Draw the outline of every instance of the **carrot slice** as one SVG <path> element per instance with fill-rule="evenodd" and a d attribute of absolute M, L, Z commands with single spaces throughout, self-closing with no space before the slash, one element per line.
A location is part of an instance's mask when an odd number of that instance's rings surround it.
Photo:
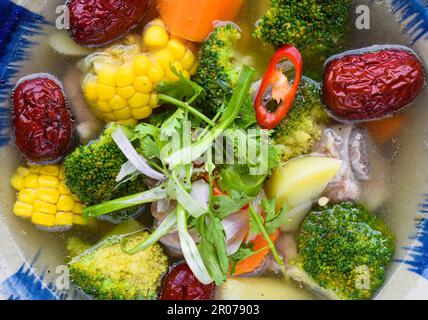
<path fill-rule="evenodd" d="M 268 244 L 266 240 L 262 234 L 258 234 L 255 239 L 251 241 L 253 246 L 252 248 L 254 252 L 261 251 L 241 261 L 237 264 L 235 268 L 235 272 L 232 276 L 236 276 L 252 272 L 260 266 L 261 266 L 270 251 Z M 270 235 L 272 242 L 275 242 L 278 238 L 280 234 L 280 230 L 277 230 L 274 234 Z M 260 249 L 266 248 L 264 251 Z"/>
<path fill-rule="evenodd" d="M 379 144 L 383 144 L 391 140 L 398 132 L 402 127 L 405 121 L 405 117 L 402 115 L 396 115 L 396 116 L 377 121 L 372 122 L 368 122 L 366 125 L 373 138 L 375 142 Z"/>
<path fill-rule="evenodd" d="M 157 0 L 158 7 L 161 17 L 170 33 L 190 41 L 199 42 L 203 42 L 211 31 L 213 30 L 215 21 L 229 21 L 234 19 L 238 12 L 244 0 Z"/>

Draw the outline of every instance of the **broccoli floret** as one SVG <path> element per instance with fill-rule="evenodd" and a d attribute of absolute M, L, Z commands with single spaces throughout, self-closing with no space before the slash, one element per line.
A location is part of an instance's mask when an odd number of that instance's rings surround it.
<path fill-rule="evenodd" d="M 300 84 L 299 88 L 292 106 L 287 116 L 274 130 L 273 137 L 278 144 L 282 144 L 284 148 L 282 160 L 286 161 L 292 158 L 300 155 L 309 153 L 313 147 L 316 141 L 320 139 L 322 135 L 321 125 L 328 122 L 329 118 L 324 109 L 321 99 L 321 93 L 319 84 L 309 78 L 303 77 Z"/>
<path fill-rule="evenodd" d="M 87 294 L 101 300 L 149 300 L 156 299 L 163 274 L 168 270 L 168 259 L 159 244 L 155 244 L 147 249 L 134 255 L 129 255 L 122 252 L 120 243 L 123 237 L 113 236 L 103 242 L 75 257 L 68 265 L 71 279 L 73 283 Z M 129 239 L 129 246 L 134 246 L 145 240 L 150 235 L 146 232 L 138 232 L 126 237 Z"/>
<path fill-rule="evenodd" d="M 385 269 L 393 257 L 394 249 L 393 239 L 382 220 L 368 213 L 366 209 L 361 206 L 350 203 L 343 203 L 316 209 L 307 216 L 302 225 L 299 240 L 299 256 L 297 264 L 297 268 L 305 273 L 309 279 L 319 286 L 319 288 L 330 296 L 342 299 L 369 299 L 383 283 L 385 278 Z"/>
<path fill-rule="evenodd" d="M 218 27 L 212 32 L 201 48 L 199 55 L 199 65 L 197 73 L 192 80 L 206 90 L 206 103 L 204 111 L 211 115 L 215 115 L 221 108 L 228 94 L 235 86 L 244 62 L 239 58 L 239 54 L 234 49 L 235 44 L 241 37 L 241 33 L 235 25 L 229 23 Z"/>
<path fill-rule="evenodd" d="M 314 74 L 308 74 L 313 77 L 316 74 L 320 76 L 321 67 L 327 58 L 338 51 L 343 44 L 347 37 L 349 10 L 353 0 L 332 0 L 328 1 L 312 0 L 271 0 L 271 7 L 257 25 L 254 35 L 262 41 L 275 47 L 279 47 L 286 44 L 292 44 L 300 50 L 310 71 L 317 69 Z"/>
<path fill-rule="evenodd" d="M 111 134 L 121 125 L 115 124 L 108 126 L 98 140 L 85 146 L 79 146 L 73 153 L 65 158 L 64 167 L 67 187 L 86 205 L 93 205 L 124 196 L 144 191 L 145 187 L 142 175 L 137 178 L 118 185 L 116 178 L 121 169 L 122 165 L 128 160 L 112 139 Z M 118 221 L 129 217 L 137 211 L 134 207 L 128 210 L 115 213 L 111 217 L 113 221 Z M 131 134 L 130 129 L 121 126 L 124 132 Z"/>

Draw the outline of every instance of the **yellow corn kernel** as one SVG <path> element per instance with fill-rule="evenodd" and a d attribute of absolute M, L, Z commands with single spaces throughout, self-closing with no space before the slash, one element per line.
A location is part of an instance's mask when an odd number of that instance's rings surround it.
<path fill-rule="evenodd" d="M 141 93 L 149 93 L 152 91 L 153 87 L 151 80 L 146 76 L 137 76 L 134 82 L 134 86 L 137 91 Z"/>
<path fill-rule="evenodd" d="M 157 94 L 153 93 L 150 96 L 149 106 L 152 108 L 154 108 L 158 106 L 159 104 L 159 98 Z"/>
<path fill-rule="evenodd" d="M 33 208 L 31 204 L 19 201 L 17 201 L 14 206 L 13 210 L 14 214 L 20 217 L 26 218 L 31 217 L 31 216 L 33 212 Z"/>
<path fill-rule="evenodd" d="M 138 123 L 139 122 L 135 119 L 127 119 L 125 120 L 118 120 L 119 123 L 125 126 L 131 127 L 135 127 Z"/>
<path fill-rule="evenodd" d="M 170 51 L 168 49 L 164 48 L 154 53 L 153 56 L 154 60 L 164 69 L 167 70 L 173 62 L 174 61 L 174 57 Z"/>
<path fill-rule="evenodd" d="M 15 174 L 11 179 L 11 183 L 12 187 L 19 191 L 23 189 L 24 187 L 24 177 L 21 176 L 17 174 Z"/>
<path fill-rule="evenodd" d="M 162 67 L 159 64 L 153 63 L 150 67 L 147 74 L 151 81 L 155 83 L 163 79 L 164 75 L 164 71 Z"/>
<path fill-rule="evenodd" d="M 31 189 L 24 189 L 20 191 L 18 195 L 18 200 L 26 203 L 31 204 L 35 201 L 37 193 L 37 190 Z"/>
<path fill-rule="evenodd" d="M 29 168 L 19 167 L 15 175 L 11 180 L 11 185 L 17 188 L 23 187 L 18 194 L 18 198 L 14 206 L 13 211 L 16 215 L 25 218 L 31 218 L 32 223 L 42 226 L 48 227 L 68 225 L 72 225 L 75 219 L 74 216 L 82 215 L 84 207 L 76 196 L 72 194 L 66 185 L 64 167 L 61 165 L 45 165 L 41 166 L 33 166 Z M 77 224 L 87 224 L 82 219 L 76 218 Z M 24 186 L 26 182 L 29 187 Z"/>
<path fill-rule="evenodd" d="M 176 39 L 170 39 L 167 44 L 167 47 L 170 52 L 174 57 L 177 60 L 181 60 L 184 56 L 186 52 L 187 49 L 185 45 L 180 41 Z"/>
<path fill-rule="evenodd" d="M 78 215 L 73 215 L 73 224 L 82 225 L 86 225 L 87 223 L 87 222 L 82 216 Z"/>
<path fill-rule="evenodd" d="M 104 84 L 98 84 L 97 87 L 97 95 L 99 100 L 103 101 L 107 101 L 111 99 L 112 97 L 116 95 L 116 88 L 112 86 L 102 85 Z"/>
<path fill-rule="evenodd" d="M 127 64 L 126 64 L 119 67 L 116 74 L 116 85 L 119 87 L 126 87 L 132 85 L 135 79 L 135 75 L 131 66 Z"/>
<path fill-rule="evenodd" d="M 132 111 L 132 116 L 137 119 L 144 119 L 150 116 L 152 112 L 152 108 L 148 107 L 142 107 L 144 108 L 134 109 Z"/>
<path fill-rule="evenodd" d="M 40 172 L 41 167 L 38 165 L 33 165 L 35 166 L 30 166 L 29 169 L 30 173 L 37 174 L 41 173 Z"/>
<path fill-rule="evenodd" d="M 180 79 L 178 75 L 175 73 L 182 73 L 183 69 L 181 65 L 178 61 L 177 61 L 172 64 L 170 69 L 166 71 L 166 76 L 169 81 L 177 81 Z"/>
<path fill-rule="evenodd" d="M 64 181 L 60 181 L 59 185 L 58 186 L 58 190 L 60 194 L 65 195 L 69 195 L 71 193 L 69 189 L 65 183 Z"/>
<path fill-rule="evenodd" d="M 30 172 L 31 171 L 27 168 L 21 166 L 17 168 L 17 173 L 18 175 L 23 177 L 29 174 Z"/>
<path fill-rule="evenodd" d="M 74 202 L 74 201 L 70 195 L 60 195 L 57 204 L 57 209 L 60 211 L 71 211 L 73 208 L 75 203 Z"/>
<path fill-rule="evenodd" d="M 112 112 L 108 112 L 110 113 L 103 113 L 103 115 L 102 115 L 105 121 L 110 122 L 111 122 L 116 120 Z"/>
<path fill-rule="evenodd" d="M 101 112 L 106 113 L 111 112 L 112 110 L 109 103 L 105 101 L 98 101 L 97 106 L 97 107 Z"/>
<path fill-rule="evenodd" d="M 93 102 L 95 102 L 96 101 L 98 96 L 97 92 L 97 82 L 94 78 L 94 80 L 90 80 L 85 84 L 84 88 L 84 92 L 87 99 Z"/>
<path fill-rule="evenodd" d="M 136 93 L 128 102 L 131 108 L 138 109 L 136 108 L 141 108 L 147 106 L 150 100 L 150 94 Z"/>
<path fill-rule="evenodd" d="M 52 227 L 55 225 L 55 221 L 56 219 L 54 215 L 51 215 L 38 212 L 36 212 L 31 216 L 31 220 L 34 224 L 47 227 Z"/>
<path fill-rule="evenodd" d="M 117 94 L 123 98 L 127 100 L 133 97 L 136 92 L 135 88 L 132 86 L 128 86 L 123 88 L 118 88 L 117 90 Z"/>
<path fill-rule="evenodd" d="M 109 107 L 113 110 L 120 110 L 126 107 L 127 106 L 127 102 L 125 99 L 118 95 L 115 95 L 109 102 Z"/>
<path fill-rule="evenodd" d="M 194 76 L 197 72 L 199 66 L 200 65 L 196 62 L 193 66 L 189 71 L 189 74 L 192 76 Z"/>
<path fill-rule="evenodd" d="M 180 63 L 184 70 L 191 70 L 194 65 L 195 61 L 195 57 L 191 50 L 187 50 L 186 54 L 184 56 L 180 61 Z"/>
<path fill-rule="evenodd" d="M 78 215 L 82 215 L 83 213 L 84 205 L 83 205 L 80 203 L 76 202 L 74 205 L 74 206 L 72 210 L 73 213 Z"/>
<path fill-rule="evenodd" d="M 73 214 L 70 212 L 58 212 L 55 217 L 55 224 L 58 225 L 72 225 L 73 223 Z"/>
<path fill-rule="evenodd" d="M 57 203 L 60 195 L 58 190 L 56 189 L 44 188 L 40 188 L 36 190 L 37 194 L 36 196 L 38 200 L 40 200 L 45 201 L 50 203 L 55 204 Z"/>
<path fill-rule="evenodd" d="M 150 25 L 145 31 L 143 35 L 143 45 L 147 47 L 162 47 L 166 45 L 169 39 L 168 33 L 167 32 L 163 26 L 157 25 Z"/>
<path fill-rule="evenodd" d="M 43 187 L 55 189 L 58 188 L 59 183 L 59 179 L 56 177 L 45 175 L 40 175 L 38 178 L 38 182 L 40 187 Z"/>
<path fill-rule="evenodd" d="M 65 172 L 64 167 L 61 166 L 61 169 L 59 171 L 59 179 L 64 180 L 65 178 Z"/>
<path fill-rule="evenodd" d="M 46 166 L 42 166 L 40 170 L 40 174 L 44 175 L 55 176 L 59 176 L 60 172 L 60 168 L 58 166 L 54 165 L 44 165 Z"/>
<path fill-rule="evenodd" d="M 131 110 L 128 108 L 126 108 L 121 110 L 115 111 L 114 110 L 113 114 L 116 120 L 127 120 L 131 118 Z"/>
<path fill-rule="evenodd" d="M 113 65 L 109 64 L 104 64 L 101 68 L 98 73 L 98 83 L 110 86 L 115 86 L 116 84 L 116 77 L 117 67 Z"/>
<path fill-rule="evenodd" d="M 150 61 L 147 56 L 143 55 L 139 55 L 141 56 L 138 56 L 134 59 L 133 68 L 135 75 L 139 76 L 146 75 L 150 66 Z"/>
<path fill-rule="evenodd" d="M 24 186 L 27 188 L 35 189 L 37 188 L 39 183 L 38 178 L 38 176 L 34 174 L 31 174 L 24 177 Z"/>
<path fill-rule="evenodd" d="M 33 204 L 33 207 L 34 211 L 44 213 L 53 215 L 56 213 L 57 209 L 57 207 L 53 204 L 43 201 L 39 200 L 35 200 Z"/>

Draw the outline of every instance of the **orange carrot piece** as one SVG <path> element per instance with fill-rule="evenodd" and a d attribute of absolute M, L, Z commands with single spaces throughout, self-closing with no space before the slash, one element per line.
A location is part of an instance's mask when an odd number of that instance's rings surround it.
<path fill-rule="evenodd" d="M 402 127 L 405 121 L 405 117 L 402 115 L 396 115 L 396 116 L 377 121 L 369 122 L 366 125 L 371 135 L 375 142 L 379 144 L 383 144 L 391 140 L 398 132 Z"/>
<path fill-rule="evenodd" d="M 234 19 L 244 1 L 245 0 L 157 0 L 158 7 L 161 17 L 170 33 L 174 35 L 190 41 L 199 42 L 203 42 L 211 31 L 213 30 L 215 21 L 229 21 Z"/>
<path fill-rule="evenodd" d="M 261 266 L 270 251 L 268 244 L 266 240 L 262 234 L 258 234 L 255 239 L 251 241 L 253 248 L 252 246 L 253 251 L 257 253 L 241 261 L 237 264 L 235 268 L 235 272 L 232 276 L 236 276 L 252 272 L 260 266 Z M 280 230 L 278 230 L 270 236 L 272 242 L 275 242 L 278 238 L 280 234 Z M 267 248 L 264 250 L 260 249 Z M 256 252 L 260 250 L 260 252 Z"/>

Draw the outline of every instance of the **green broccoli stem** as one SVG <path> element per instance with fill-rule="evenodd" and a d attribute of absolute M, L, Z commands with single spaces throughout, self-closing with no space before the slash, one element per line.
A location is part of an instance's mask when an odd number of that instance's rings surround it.
<path fill-rule="evenodd" d="M 143 204 L 149 203 L 161 200 L 167 198 L 167 193 L 166 184 L 163 184 L 151 190 L 128 196 L 113 200 L 89 207 L 85 208 L 83 211 L 83 215 L 86 219 L 89 218 L 93 218 L 120 210 Z"/>
<path fill-rule="evenodd" d="M 215 124 L 212 120 L 196 109 L 192 107 L 189 103 L 181 101 L 172 97 L 163 94 L 159 94 L 158 96 L 161 101 L 169 103 L 177 106 L 189 111 L 191 113 L 197 117 L 198 117 L 204 121 L 212 126 L 216 125 Z"/>
<path fill-rule="evenodd" d="M 267 231 L 259 214 L 257 214 L 252 206 L 250 204 L 249 211 L 252 218 L 256 223 L 259 230 L 262 234 L 268 244 L 268 246 L 270 249 L 276 262 L 278 265 L 286 280 L 289 278 L 283 261 L 278 252 Z"/>
<path fill-rule="evenodd" d="M 179 164 L 184 159 L 188 160 L 189 163 L 194 161 L 200 157 L 209 149 L 212 144 L 233 122 L 239 115 L 242 107 L 246 100 L 254 78 L 256 71 L 251 67 L 244 65 L 232 97 L 229 102 L 225 111 L 218 124 L 213 127 L 206 135 L 195 143 L 179 150 L 175 152 L 166 159 L 166 162 L 172 166 Z"/>

